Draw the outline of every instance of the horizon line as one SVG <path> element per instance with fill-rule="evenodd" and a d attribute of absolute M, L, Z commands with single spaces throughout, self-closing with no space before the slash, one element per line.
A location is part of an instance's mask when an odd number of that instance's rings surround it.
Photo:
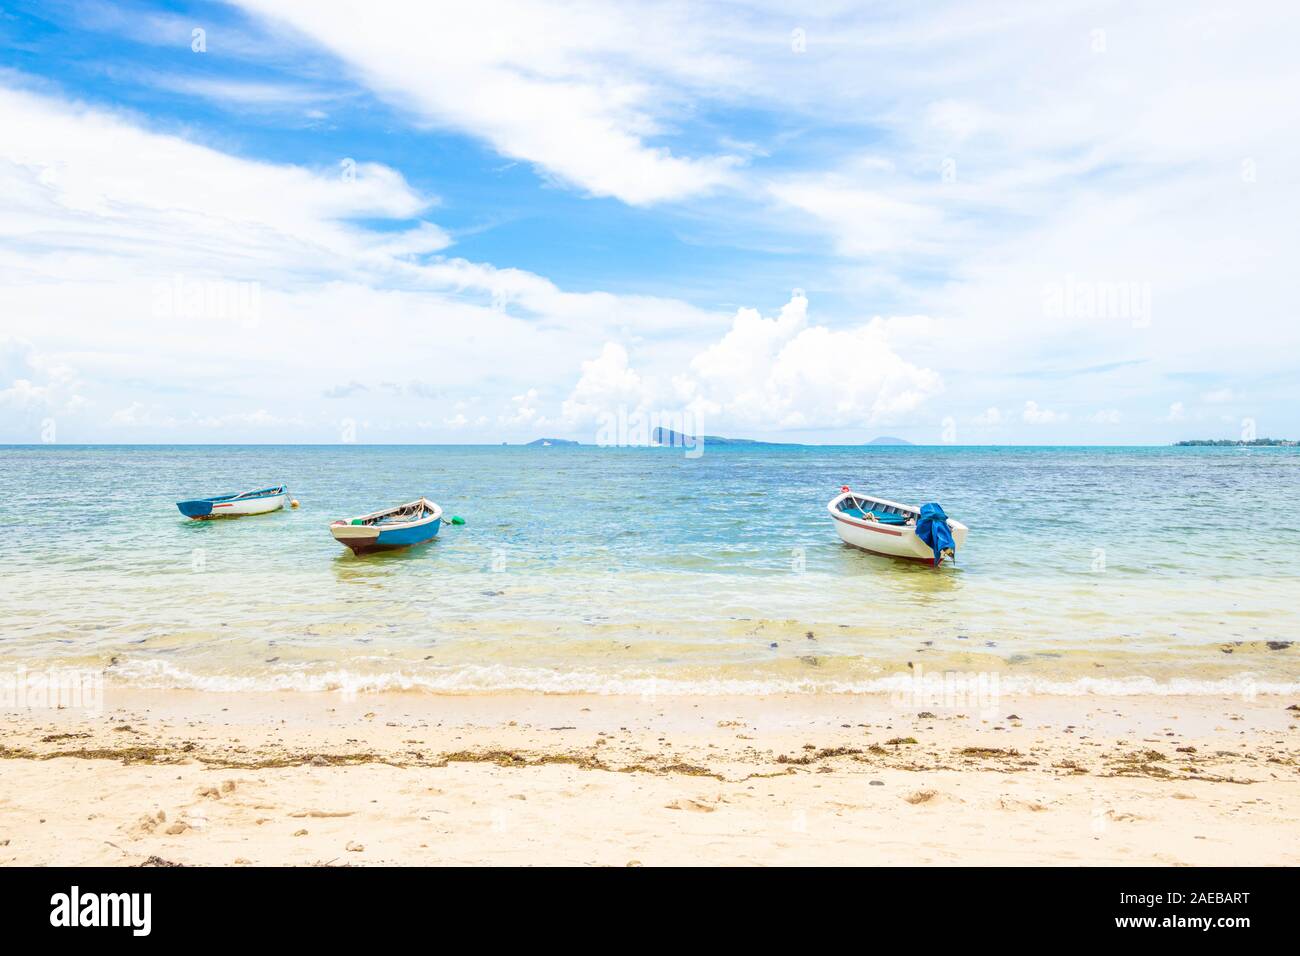
<path fill-rule="evenodd" d="M 533 440 L 513 442 L 359 442 L 295 442 L 277 441 L 237 442 L 0 442 L 0 448 L 224 447 L 335 447 L 339 448 L 356 447 L 541 447 L 598 449 L 678 450 L 684 445 L 606 445 L 565 440 L 565 444 L 545 446 Z M 1244 447 L 1248 448 L 1295 447 L 1283 445 L 1258 445 L 1232 443 L 1223 445 L 1181 445 L 1177 442 L 1155 443 L 984 443 L 980 444 L 907 442 L 898 444 L 854 443 L 819 443 L 752 440 L 731 440 L 710 442 L 706 439 L 699 442 L 707 446 L 741 448 L 768 447 L 849 448 L 881 450 L 915 448 L 1161 448 L 1188 447 Z"/>

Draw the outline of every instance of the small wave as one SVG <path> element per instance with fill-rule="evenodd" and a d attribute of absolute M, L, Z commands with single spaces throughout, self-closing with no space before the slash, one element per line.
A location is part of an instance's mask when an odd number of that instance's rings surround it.
<path fill-rule="evenodd" d="M 925 699 L 952 687 L 1008 696 L 1231 696 L 1246 697 L 1300 694 L 1300 683 L 1259 680 L 1249 672 L 1222 679 L 1173 678 L 1163 681 L 1148 677 L 1055 679 L 1044 676 L 1012 675 L 990 672 L 933 672 L 920 676 L 908 672 L 860 680 L 767 678 L 751 679 L 698 679 L 614 675 L 501 666 L 467 666 L 442 672 L 413 673 L 402 670 L 378 673 L 362 673 L 341 669 L 322 671 L 284 671 L 244 675 L 195 673 L 161 661 L 129 663 L 113 671 L 113 681 L 130 687 L 197 690 L 222 693 L 282 692 L 340 692 L 348 695 L 392 691 L 462 694 L 517 692 L 627 696 L 769 696 L 791 694 L 907 695 Z"/>

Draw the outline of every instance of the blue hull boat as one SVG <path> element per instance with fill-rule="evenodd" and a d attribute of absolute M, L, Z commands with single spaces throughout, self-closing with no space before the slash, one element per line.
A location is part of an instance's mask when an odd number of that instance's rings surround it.
<path fill-rule="evenodd" d="M 288 489 L 284 485 L 242 493 L 176 502 L 179 511 L 187 517 L 199 520 L 223 517 L 234 517 L 268 513 L 282 509 L 290 499 Z"/>
<path fill-rule="evenodd" d="M 442 525 L 443 511 L 438 505 L 423 497 L 407 504 L 346 520 L 334 521 L 329 528 L 335 539 L 358 555 L 376 551 L 399 549 L 427 542 L 437 536 Z"/>

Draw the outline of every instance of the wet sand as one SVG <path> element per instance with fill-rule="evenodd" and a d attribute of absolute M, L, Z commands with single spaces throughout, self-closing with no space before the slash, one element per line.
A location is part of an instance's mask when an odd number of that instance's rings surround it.
<path fill-rule="evenodd" d="M 109 689 L 102 712 L 40 710 L 0 713 L 0 865 L 491 864 L 529 865 L 800 864 L 1300 865 L 1300 706 L 1279 697 L 1003 697 L 995 712 L 904 709 L 887 696 L 671 697 L 512 694 L 464 695 L 215 694 Z"/>

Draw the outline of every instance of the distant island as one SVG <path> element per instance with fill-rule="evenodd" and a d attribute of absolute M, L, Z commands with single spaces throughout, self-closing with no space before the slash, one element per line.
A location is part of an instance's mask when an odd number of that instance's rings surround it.
<path fill-rule="evenodd" d="M 659 427 L 655 429 L 652 435 L 652 444 L 671 447 L 679 447 L 696 444 L 697 438 L 671 429 Z M 770 446 L 797 447 L 806 447 L 799 443 L 787 442 L 769 442 L 750 439 L 706 435 L 702 439 L 705 445 Z M 903 439 L 890 436 L 880 436 L 865 444 L 871 445 L 888 446 L 904 446 L 913 444 Z"/>
<path fill-rule="evenodd" d="M 668 428 L 656 427 L 652 434 L 652 444 L 660 446 L 678 447 L 695 446 L 700 439 Z M 746 439 L 739 439 L 705 435 L 702 440 L 705 445 L 741 445 L 752 446 L 771 445 L 775 443 Z"/>
<path fill-rule="evenodd" d="M 704 445 L 729 446 L 803 447 L 802 443 L 788 442 L 771 442 L 752 439 L 707 435 L 700 439 L 669 428 L 657 427 L 652 432 L 651 445 L 661 447 L 696 447 L 701 440 Z M 579 441 L 545 436 L 526 443 L 524 447 L 581 446 Z M 912 442 L 893 436 L 879 436 L 864 444 L 874 446 L 912 446 Z M 1178 444 L 1235 444 L 1231 442 L 1181 442 Z M 1293 444 L 1264 440 L 1253 444 Z"/>
<path fill-rule="evenodd" d="M 1229 440 L 1225 439 L 1213 440 L 1189 440 L 1176 442 L 1175 447 L 1293 447 L 1300 446 L 1300 441 L 1266 438 L 1248 440 Z"/>

